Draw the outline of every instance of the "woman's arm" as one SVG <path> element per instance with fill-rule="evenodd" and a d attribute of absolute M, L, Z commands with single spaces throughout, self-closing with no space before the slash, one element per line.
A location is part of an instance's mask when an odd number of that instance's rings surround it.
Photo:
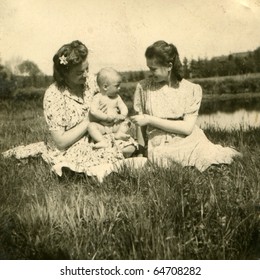
<path fill-rule="evenodd" d="M 69 124 L 66 118 L 66 103 L 64 97 L 62 93 L 54 83 L 46 91 L 44 97 L 43 104 L 44 112 L 44 116 L 50 131 L 52 138 L 58 149 L 63 150 L 67 148 L 76 142 L 84 136 L 88 130 L 88 126 L 89 122 L 88 118 L 83 119 L 80 123 L 70 129 L 66 131 L 65 129 Z M 107 111 L 107 106 L 104 104 L 100 106 L 100 110 L 104 113 L 108 112 Z"/>
<path fill-rule="evenodd" d="M 67 148 L 73 144 L 77 141 L 82 138 L 83 135 L 87 132 L 89 121 L 87 120 L 83 120 L 83 121 L 74 127 L 67 131 L 56 130 L 50 131 L 53 139 L 58 149 L 63 150 Z"/>
<path fill-rule="evenodd" d="M 145 114 L 141 115 L 137 115 L 130 118 L 136 125 L 143 126 L 149 125 L 162 130 L 172 133 L 187 135 L 191 134 L 196 123 L 197 117 L 197 115 L 186 115 L 183 120 L 171 120 L 163 119 Z"/>
<path fill-rule="evenodd" d="M 86 119 L 74 127 L 67 131 L 63 130 L 51 130 L 50 132 L 55 143 L 58 149 L 63 150 L 67 148 L 82 138 L 86 133 L 88 129 L 89 120 Z M 106 112 L 107 110 L 107 106 L 105 105 L 101 105 L 100 108 L 100 114 L 103 114 L 107 116 Z"/>
<path fill-rule="evenodd" d="M 148 116 L 150 117 L 150 121 L 149 123 L 150 125 L 165 131 L 178 134 L 189 135 L 191 134 L 196 123 L 197 117 L 198 116 L 193 115 L 187 116 L 189 115 L 185 115 L 183 120 L 172 120 L 162 119 L 152 116 Z"/>

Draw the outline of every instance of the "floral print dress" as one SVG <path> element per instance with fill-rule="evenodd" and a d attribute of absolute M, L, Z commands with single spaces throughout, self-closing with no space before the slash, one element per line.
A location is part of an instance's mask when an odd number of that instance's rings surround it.
<path fill-rule="evenodd" d="M 230 164 L 234 156 L 240 155 L 240 153 L 231 148 L 213 144 L 207 138 L 204 133 L 196 124 L 192 133 L 188 136 L 171 133 L 149 126 L 147 127 L 148 153 L 148 158 L 164 166 L 168 166 L 171 161 L 177 162 L 184 166 L 194 166 L 203 171 L 213 164 L 219 164 L 221 163 Z M 202 90 L 200 86 L 183 79 L 179 84 L 179 88 L 170 88 L 167 84 L 163 85 L 157 83 L 151 78 L 139 82 L 137 86 L 134 99 L 134 109 L 140 114 L 147 114 L 165 119 L 177 120 L 181 120 L 186 116 L 198 115 L 202 97 Z"/>
<path fill-rule="evenodd" d="M 30 144 L 26 146 L 20 146 L 2 153 L 6 157 L 14 156 L 17 158 L 25 158 L 29 156 L 35 156 L 40 154 L 44 160 L 50 164 L 54 172 L 61 176 L 63 167 L 66 167 L 76 172 L 83 172 L 91 176 L 97 176 L 101 182 L 103 177 L 118 168 L 120 164 L 126 161 L 122 153 L 122 148 L 129 145 L 137 145 L 133 138 L 126 141 L 114 140 L 111 134 L 106 136 L 111 145 L 108 148 L 94 149 L 90 142 L 88 133 L 66 150 L 59 150 L 51 138 L 50 131 L 67 131 L 74 127 L 84 119 L 88 118 L 90 104 L 95 93 L 97 93 L 98 89 L 94 75 L 89 75 L 85 86 L 85 90 L 82 98 L 73 95 L 66 89 L 62 91 L 58 89 L 57 85 L 54 83 L 46 90 L 43 103 L 44 114 L 49 130 L 47 138 L 47 143 L 42 142 Z"/>

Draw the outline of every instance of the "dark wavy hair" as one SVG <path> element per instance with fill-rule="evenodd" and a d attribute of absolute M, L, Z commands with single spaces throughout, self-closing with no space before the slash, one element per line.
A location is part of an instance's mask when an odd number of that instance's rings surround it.
<path fill-rule="evenodd" d="M 64 88 L 66 85 L 65 78 L 65 74 L 69 72 L 72 67 L 81 63 L 87 58 L 88 52 L 88 48 L 81 42 L 77 40 L 75 40 L 68 44 L 63 45 L 57 52 L 54 56 L 53 59 L 53 77 L 59 88 Z"/>
<path fill-rule="evenodd" d="M 164 66 L 168 66 L 169 63 L 172 63 L 173 66 L 171 72 L 171 79 L 173 80 L 177 79 L 177 81 L 181 81 L 183 78 L 183 69 L 179 56 L 177 48 L 172 44 L 168 44 L 168 43 L 162 40 L 158 41 L 157 41 L 150 46 L 146 49 L 145 56 L 146 58 L 151 59 L 155 58 L 160 65 Z"/>

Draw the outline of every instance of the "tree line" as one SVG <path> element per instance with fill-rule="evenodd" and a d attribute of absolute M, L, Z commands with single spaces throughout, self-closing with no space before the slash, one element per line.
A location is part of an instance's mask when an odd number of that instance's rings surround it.
<path fill-rule="evenodd" d="M 198 58 L 197 60 L 193 59 L 189 60 L 185 57 L 183 60 L 183 73 L 185 78 L 199 78 L 214 77 L 225 76 L 238 75 L 252 73 L 260 73 L 260 46 L 256 50 L 252 51 L 237 53 L 230 54 L 225 56 L 214 57 L 211 59 L 203 58 L 205 59 Z"/>

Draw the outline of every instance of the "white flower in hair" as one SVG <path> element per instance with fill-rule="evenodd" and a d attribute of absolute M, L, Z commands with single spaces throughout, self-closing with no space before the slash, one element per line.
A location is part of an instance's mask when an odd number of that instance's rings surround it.
<path fill-rule="evenodd" d="M 60 64 L 62 64 L 67 65 L 68 63 L 68 62 L 65 56 L 63 54 L 60 58 L 59 56 Z"/>

